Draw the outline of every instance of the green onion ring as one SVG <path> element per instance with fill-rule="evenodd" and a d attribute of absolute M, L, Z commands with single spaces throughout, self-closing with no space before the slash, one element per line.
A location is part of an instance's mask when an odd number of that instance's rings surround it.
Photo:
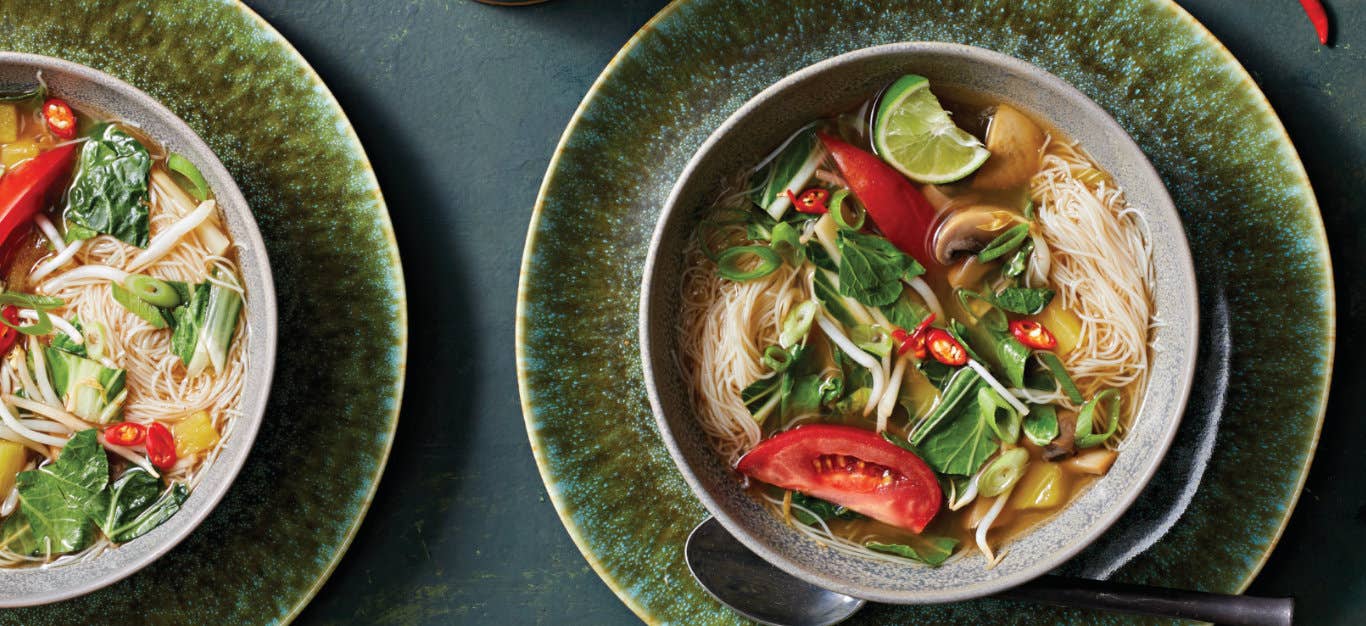
<path fill-rule="evenodd" d="M 729 280 L 740 282 L 761 278 L 775 272 L 783 261 L 776 252 L 765 246 L 750 245 L 752 246 L 738 246 L 727 249 L 718 255 L 716 260 L 718 273 L 723 277 Z M 744 269 L 739 264 L 748 254 L 759 258 L 760 263 L 752 269 Z"/>

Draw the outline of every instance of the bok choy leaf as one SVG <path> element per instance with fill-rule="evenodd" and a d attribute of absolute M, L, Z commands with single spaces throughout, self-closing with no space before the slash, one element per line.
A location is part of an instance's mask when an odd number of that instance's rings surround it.
<path fill-rule="evenodd" d="M 54 390 L 61 396 L 65 409 L 84 420 L 101 424 L 108 423 L 121 413 L 123 401 L 126 397 L 125 388 L 126 371 L 122 369 L 107 368 L 100 363 L 48 345 L 44 351 Z"/>

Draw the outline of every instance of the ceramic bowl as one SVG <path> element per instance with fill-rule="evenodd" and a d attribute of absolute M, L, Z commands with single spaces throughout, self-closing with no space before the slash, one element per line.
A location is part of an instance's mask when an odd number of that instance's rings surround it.
<path fill-rule="evenodd" d="M 82 108 L 137 126 L 167 150 L 186 156 L 201 171 L 216 197 L 232 239 L 238 245 L 239 263 L 245 283 L 247 320 L 250 328 L 241 416 L 221 450 L 179 512 L 151 532 L 86 562 L 0 571 L 0 608 L 50 603 L 88 593 L 129 576 L 166 553 L 195 529 L 225 495 L 247 458 L 264 413 L 272 379 L 276 347 L 276 304 L 273 281 L 265 248 L 250 209 L 231 176 L 211 150 L 182 120 L 147 94 L 107 74 L 79 64 L 40 55 L 0 52 L 0 90 L 11 91 L 32 86 L 39 70 L 51 94 Z"/>
<path fill-rule="evenodd" d="M 1015 586 L 1054 569 L 1102 534 L 1133 502 L 1156 471 L 1177 430 L 1194 374 L 1198 328 L 1197 292 L 1192 261 L 1180 218 L 1163 184 L 1140 148 L 1102 108 L 1060 79 L 1028 63 L 984 49 L 955 44 L 918 42 L 886 45 L 854 51 L 820 62 L 786 77 L 746 103 L 707 139 L 685 168 L 670 194 L 653 236 L 643 278 L 640 323 L 642 358 L 648 393 L 665 444 L 694 493 L 726 528 L 756 553 L 787 572 L 825 588 L 874 601 L 911 604 L 955 601 L 986 595 Z M 729 465 L 711 449 L 695 418 L 675 359 L 683 249 L 696 224 L 696 216 L 718 192 L 725 177 L 750 166 L 809 120 L 852 107 L 906 72 L 925 75 L 933 85 L 963 88 L 1015 104 L 1081 143 L 1117 181 L 1148 224 L 1154 249 L 1156 315 L 1163 323 L 1156 329 L 1151 381 L 1136 421 L 1112 470 L 1057 515 L 1006 545 L 1009 555 L 991 570 L 977 551 L 936 568 L 887 563 L 838 554 L 798 534 L 746 493 Z"/>

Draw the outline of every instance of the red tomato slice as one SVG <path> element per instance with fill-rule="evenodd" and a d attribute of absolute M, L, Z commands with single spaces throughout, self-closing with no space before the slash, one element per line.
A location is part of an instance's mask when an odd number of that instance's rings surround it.
<path fill-rule="evenodd" d="M 78 145 L 70 144 L 46 151 L 6 172 L 0 180 L 0 244 L 4 243 L 17 228 L 25 224 L 46 206 L 48 199 L 59 189 L 71 170 Z"/>
<path fill-rule="evenodd" d="M 780 433 L 762 442 L 740 459 L 736 469 L 751 478 L 838 504 L 883 522 L 919 533 L 929 524 L 941 507 L 942 493 L 932 470 L 916 455 L 886 441 L 877 433 L 851 426 L 820 424 L 811 424 Z"/>
<path fill-rule="evenodd" d="M 866 209 L 869 216 L 889 241 L 928 268 L 935 264 L 929 240 L 936 213 L 931 204 L 909 180 L 875 155 L 821 132 L 818 137 L 831 154 L 853 193 Z"/>

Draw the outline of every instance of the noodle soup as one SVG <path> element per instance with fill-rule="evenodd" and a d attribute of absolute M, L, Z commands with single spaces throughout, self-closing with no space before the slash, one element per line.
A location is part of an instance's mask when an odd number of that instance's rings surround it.
<path fill-rule="evenodd" d="M 89 560 L 144 535 L 175 516 L 221 450 L 240 416 L 249 329 L 236 247 L 226 231 L 212 190 L 188 158 L 168 153 L 137 129 L 48 96 L 40 78 L 34 91 L 0 96 L 0 255 L 4 282 L 0 297 L 0 537 L 0 568 L 49 567 Z"/>
<path fill-rule="evenodd" d="M 1153 261 L 1145 226 L 1108 175 L 1077 145 L 1009 104 L 966 92 L 934 89 L 920 76 L 907 75 L 856 109 L 812 122 L 728 184 L 728 191 L 703 212 L 689 249 L 682 289 L 681 362 L 695 412 L 715 451 L 733 465 L 753 495 L 799 531 L 834 549 L 874 559 L 937 565 L 970 549 L 982 552 L 990 568 L 1005 556 L 1007 541 L 1052 516 L 1107 472 L 1118 454 L 1147 384 L 1153 317 Z"/>

